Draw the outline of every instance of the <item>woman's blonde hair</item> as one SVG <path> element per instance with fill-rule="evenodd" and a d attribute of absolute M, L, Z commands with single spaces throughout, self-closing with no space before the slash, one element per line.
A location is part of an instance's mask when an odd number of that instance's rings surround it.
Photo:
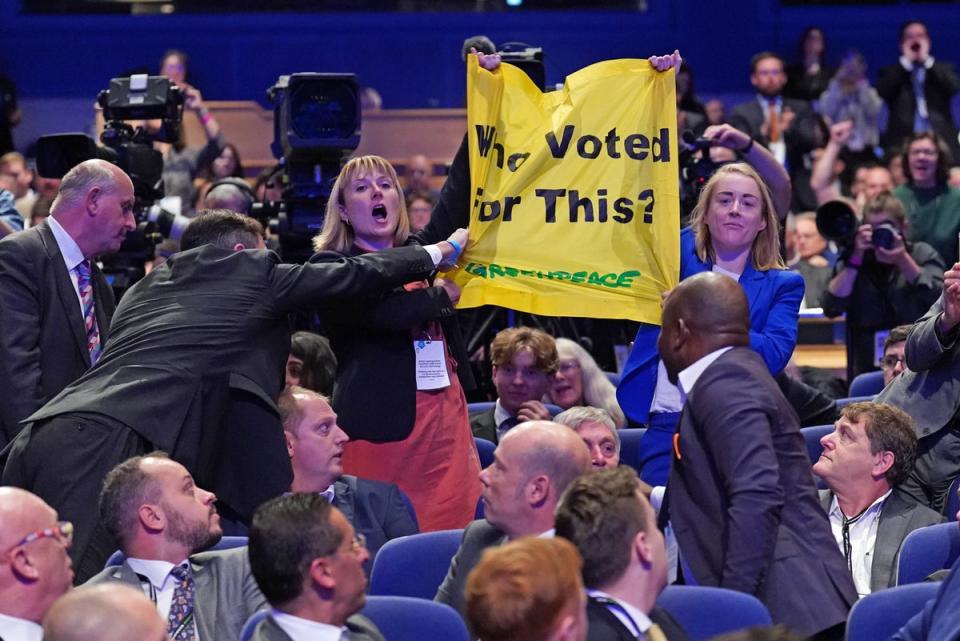
<path fill-rule="evenodd" d="M 402 189 L 396 172 L 392 165 L 383 157 L 370 155 L 352 158 L 342 169 L 333 186 L 326 208 L 324 225 L 320 233 L 313 240 L 314 251 L 331 250 L 347 252 L 355 241 L 353 226 L 341 219 L 341 209 L 345 204 L 343 192 L 346 186 L 359 176 L 382 174 L 388 176 L 399 196 L 399 219 L 394 238 L 394 246 L 404 245 L 409 235 L 410 225 Z"/>
<path fill-rule="evenodd" d="M 739 174 L 753 179 L 759 188 L 762 204 L 761 214 L 766 224 L 765 228 L 759 232 L 753 243 L 751 252 L 752 266 L 759 271 L 786 268 L 780 253 L 780 244 L 779 223 L 769 188 L 759 175 L 750 165 L 741 162 L 721 166 L 708 181 L 702 190 L 692 214 L 690 225 L 695 235 L 696 252 L 701 261 L 716 260 L 709 228 L 706 223 L 706 216 L 715 191 L 720 180 L 731 174 Z"/>

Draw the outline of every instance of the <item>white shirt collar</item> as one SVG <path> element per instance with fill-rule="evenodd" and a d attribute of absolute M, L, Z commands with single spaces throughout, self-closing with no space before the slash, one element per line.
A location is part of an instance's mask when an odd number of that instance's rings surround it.
<path fill-rule="evenodd" d="M 688 395 L 703 372 L 717 359 L 733 347 L 728 346 L 714 351 L 702 357 L 686 368 L 679 373 L 678 378 L 679 386 L 683 395 Z"/>
<path fill-rule="evenodd" d="M 179 565 L 185 565 L 186 561 L 176 564 L 161 560 L 156 560 L 132 558 L 127 558 L 126 561 L 133 571 L 137 574 L 147 578 L 156 589 L 162 589 L 173 568 Z"/>
<path fill-rule="evenodd" d="M 600 590 L 587 589 L 587 594 L 593 597 L 598 597 L 616 602 L 626 613 L 635 625 L 638 627 L 641 634 L 645 634 L 652 624 L 647 614 L 632 605 L 614 597 Z M 616 616 L 624 625 L 629 630 L 633 633 L 633 625 L 622 615 L 624 613 L 615 608 L 610 608 L 610 612 Z"/>
<path fill-rule="evenodd" d="M 497 427 L 504 421 L 514 416 L 507 410 L 503 407 L 499 399 L 495 402 L 494 413 L 494 420 Z"/>
<path fill-rule="evenodd" d="M 75 241 L 53 216 L 48 216 L 47 220 L 61 253 L 68 271 L 72 271 L 82 262 L 86 259 L 81 250 Z"/>
<path fill-rule="evenodd" d="M 339 641 L 347 628 L 310 620 L 299 617 L 273 609 L 271 615 L 282 630 L 288 634 L 293 641 Z"/>
<path fill-rule="evenodd" d="M 42 627 L 35 622 L 6 615 L 0 614 L 0 636 L 6 641 L 41 641 L 43 637 Z"/>
<path fill-rule="evenodd" d="M 881 510 L 883 504 L 892 492 L 892 488 L 879 497 L 864 510 L 862 518 L 867 518 L 871 513 Z M 829 516 L 839 518 L 849 518 L 857 515 L 844 515 L 839 506 L 837 496 L 834 494 L 832 499 Z"/>
<path fill-rule="evenodd" d="M 904 69 L 908 71 L 913 71 L 914 65 L 912 61 L 904 56 L 900 56 L 899 61 L 901 65 Z M 935 61 L 933 56 L 928 56 L 923 65 L 924 69 L 930 69 L 933 65 Z"/>

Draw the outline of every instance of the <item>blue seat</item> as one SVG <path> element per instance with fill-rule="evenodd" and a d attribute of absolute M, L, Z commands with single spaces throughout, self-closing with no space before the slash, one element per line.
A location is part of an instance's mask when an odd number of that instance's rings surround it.
<path fill-rule="evenodd" d="M 951 568 L 960 555 L 960 531 L 956 523 L 949 522 L 929 526 L 915 530 L 906 536 L 901 547 L 897 569 L 897 585 L 923 582 L 929 575 L 938 570 Z"/>
<path fill-rule="evenodd" d="M 849 397 L 871 396 L 878 394 L 884 388 L 883 379 L 883 371 L 875 371 L 873 372 L 867 372 L 857 375 L 851 383 L 848 392 Z"/>
<path fill-rule="evenodd" d="M 223 550 L 246 546 L 248 542 L 248 537 L 244 536 L 223 536 L 218 543 L 211 547 L 210 550 Z M 122 565 L 125 559 L 124 554 L 118 549 L 109 557 L 105 564 L 105 568 Z"/>
<path fill-rule="evenodd" d="M 618 386 L 621 379 L 621 375 L 615 372 L 604 371 L 603 373 L 607 378 L 615 387 Z"/>
<path fill-rule="evenodd" d="M 640 474 L 640 460 L 639 447 L 640 441 L 646 430 L 645 428 L 625 428 L 618 430 L 621 445 L 620 450 L 620 463 L 624 465 L 628 465 L 634 468 Z"/>
<path fill-rule="evenodd" d="M 433 599 L 462 540 L 463 530 L 443 530 L 412 535 L 389 540 L 377 553 L 374 559 L 370 577 L 369 594 L 374 595 L 403 596 Z"/>
<path fill-rule="evenodd" d="M 838 411 L 851 404 L 857 402 L 869 402 L 874 400 L 876 395 L 872 393 L 871 395 L 853 396 L 836 400 L 836 406 Z"/>
<path fill-rule="evenodd" d="M 269 615 L 270 611 L 268 610 L 261 610 L 251 615 L 245 623 L 240 635 L 239 641 L 248 641 L 250 640 L 257 625 Z"/>
<path fill-rule="evenodd" d="M 865 596 L 855 603 L 848 616 L 846 635 L 846 641 L 875 641 L 888 639 L 913 617 L 923 609 L 927 602 L 935 596 L 941 584 L 932 582 L 899 586 L 875 592 Z"/>
<path fill-rule="evenodd" d="M 398 596 L 369 596 L 361 614 L 369 618 L 389 641 L 421 641 L 425 639 L 449 641 L 470 641 L 470 636 L 463 620 L 456 610 L 447 605 L 423 599 Z"/>
<path fill-rule="evenodd" d="M 762 602 L 752 595 L 728 589 L 702 586 L 669 586 L 658 597 L 656 603 L 674 617 L 687 633 L 690 641 L 704 641 L 718 635 L 751 627 L 772 625 L 771 617 Z"/>
<path fill-rule="evenodd" d="M 806 445 L 808 456 L 810 458 L 811 464 L 815 464 L 822 454 L 823 448 L 820 442 L 821 438 L 834 431 L 834 425 L 826 425 L 806 427 L 800 430 Z"/>
<path fill-rule="evenodd" d="M 469 415 L 473 415 L 482 413 L 490 410 L 495 406 L 495 402 L 488 401 L 484 402 L 480 402 L 468 403 L 467 407 Z"/>
<path fill-rule="evenodd" d="M 496 448 L 496 444 L 486 439 L 474 437 L 475 443 L 477 450 L 481 467 L 483 469 L 489 466 L 494 461 L 494 452 Z"/>

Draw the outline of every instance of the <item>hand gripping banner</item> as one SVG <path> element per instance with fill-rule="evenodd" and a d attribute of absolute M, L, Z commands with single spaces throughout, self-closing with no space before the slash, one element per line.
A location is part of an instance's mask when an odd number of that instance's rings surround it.
<path fill-rule="evenodd" d="M 471 245 L 451 278 L 462 288 L 460 308 L 491 304 L 542 315 L 629 319 L 660 324 L 661 293 L 676 286 L 679 272 L 679 206 L 674 72 L 656 72 L 646 60 L 614 60 L 592 65 L 568 77 L 563 89 L 543 94 L 520 69 L 505 63 L 492 73 L 479 67 L 475 56 L 468 56 L 468 138 L 473 200 L 470 223 Z"/>

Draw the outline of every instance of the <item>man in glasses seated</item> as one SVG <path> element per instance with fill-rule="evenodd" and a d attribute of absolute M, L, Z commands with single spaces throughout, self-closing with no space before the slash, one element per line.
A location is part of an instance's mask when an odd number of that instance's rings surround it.
<path fill-rule="evenodd" d="M 27 491 L 10 487 L 0 487 L 0 637 L 5 641 L 40 641 L 43 635 L 41 621 L 56 599 L 66 592 L 72 585 L 73 573 L 71 562 L 67 552 L 72 539 L 72 525 L 68 522 L 58 522 L 57 513 L 41 499 Z"/>
<path fill-rule="evenodd" d="M 891 329 L 884 342 L 884 349 L 881 361 L 881 367 L 883 374 L 883 382 L 885 387 L 906 368 L 905 350 L 907 337 L 912 325 L 901 325 Z"/>

